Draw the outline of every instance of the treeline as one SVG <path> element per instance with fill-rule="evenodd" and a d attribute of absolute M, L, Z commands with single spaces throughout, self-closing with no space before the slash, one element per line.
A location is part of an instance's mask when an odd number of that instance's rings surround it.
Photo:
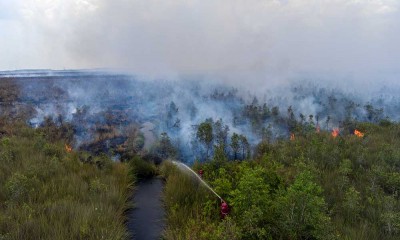
<path fill-rule="evenodd" d="M 253 147 L 261 141 L 274 141 L 282 139 L 288 139 L 292 135 L 299 135 L 311 134 L 319 130 L 331 131 L 336 128 L 346 134 L 354 132 L 357 122 L 368 122 L 377 124 L 383 121 L 389 121 L 391 117 L 396 118 L 391 110 L 394 106 L 385 106 L 389 111 L 385 112 L 381 102 L 366 102 L 353 96 L 349 96 L 340 91 L 307 86 L 305 87 L 294 87 L 290 91 L 293 95 L 291 100 L 277 97 L 261 101 L 255 96 L 252 101 L 244 100 L 238 90 L 217 89 L 208 94 L 201 95 L 202 101 L 191 101 L 186 102 L 172 101 L 165 106 L 165 110 L 160 116 L 161 122 L 159 128 L 160 132 L 166 133 L 176 147 L 180 157 L 186 161 L 193 159 L 205 160 L 218 151 L 223 151 L 229 159 L 238 158 L 239 153 L 241 158 L 246 158 L 247 153 L 251 153 Z M 238 151 L 236 141 L 238 139 L 243 141 Z M 217 116 L 211 119 L 210 115 L 215 115 L 217 109 L 222 111 Z M 250 147 L 250 152 L 246 147 L 246 140 Z M 191 130 L 186 126 L 191 124 Z M 239 139 L 235 134 L 240 135 Z"/>
<path fill-rule="evenodd" d="M 400 203 L 398 194 L 400 189 L 400 124 L 385 121 L 380 124 L 362 123 L 355 123 L 354 127 L 365 135 L 361 137 L 343 132 L 336 138 L 326 131 L 302 133 L 298 133 L 294 139 L 283 139 L 273 142 L 263 141 L 257 147 L 254 156 L 244 161 L 227 160 L 221 161 L 216 151 L 209 162 L 202 163 L 198 162 L 193 167 L 196 171 L 203 170 L 203 177 L 232 208 L 228 218 L 221 220 L 219 216 L 220 201 L 210 193 L 195 190 L 202 187 L 188 180 L 182 181 L 186 176 L 179 172 L 167 178 L 167 195 L 172 197 L 167 203 L 168 227 L 165 235 L 166 239 L 398 239 L 400 235 Z M 179 194 L 173 197 L 175 190 Z"/>

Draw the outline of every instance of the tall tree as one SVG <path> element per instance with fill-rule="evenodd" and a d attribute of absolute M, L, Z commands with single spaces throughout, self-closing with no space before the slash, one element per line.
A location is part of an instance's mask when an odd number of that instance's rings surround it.
<path fill-rule="evenodd" d="M 291 105 L 290 107 L 289 105 L 288 111 L 287 109 L 288 115 L 288 119 L 287 121 L 289 132 L 293 132 L 295 130 L 297 123 L 296 118 L 294 112 Z"/>
<path fill-rule="evenodd" d="M 250 145 L 247 139 L 244 135 L 240 135 L 240 147 L 242 151 L 242 158 L 243 160 L 247 158 L 245 157 L 249 157 L 250 153 Z"/>
<path fill-rule="evenodd" d="M 166 159 L 170 157 L 174 157 L 176 154 L 176 150 L 171 142 L 170 138 L 166 132 L 162 132 L 164 133 L 161 133 L 159 144 L 157 151 L 160 157 L 164 159 Z"/>
<path fill-rule="evenodd" d="M 208 121 L 204 121 L 206 122 L 201 123 L 198 127 L 196 136 L 200 142 L 204 144 L 206 148 L 206 157 L 208 160 L 209 154 L 209 152 L 212 146 L 213 140 L 213 130 L 212 123 Z"/>
<path fill-rule="evenodd" d="M 231 142 L 230 146 L 231 146 L 233 154 L 234 154 L 234 158 L 235 160 L 237 159 L 237 155 L 239 151 L 240 147 L 240 137 L 237 133 L 233 133 L 233 135 L 231 137 Z"/>
<path fill-rule="evenodd" d="M 224 124 L 222 120 L 223 119 L 220 119 L 214 123 L 214 128 L 213 128 L 215 139 L 217 146 L 218 147 L 224 150 L 225 154 L 226 152 L 226 148 L 228 140 L 228 138 L 229 126 Z"/>

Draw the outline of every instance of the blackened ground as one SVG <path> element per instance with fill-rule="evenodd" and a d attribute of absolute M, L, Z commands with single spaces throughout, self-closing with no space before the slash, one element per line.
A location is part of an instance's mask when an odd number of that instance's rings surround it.
<path fill-rule="evenodd" d="M 128 216 L 128 228 L 134 237 L 131 239 L 140 240 L 151 240 L 160 239 L 165 225 L 165 214 L 162 201 L 163 187 L 163 180 L 157 176 L 151 179 L 144 180 L 138 183 L 134 196 L 134 208 Z"/>

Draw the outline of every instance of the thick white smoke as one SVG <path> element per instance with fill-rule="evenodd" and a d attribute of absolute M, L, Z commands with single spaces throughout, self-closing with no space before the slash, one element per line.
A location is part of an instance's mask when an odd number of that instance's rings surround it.
<path fill-rule="evenodd" d="M 397 25 L 400 21 L 400 2 L 396 0 L 187 0 L 20 0 L 13 1 L 0 0 L 0 69 L 43 68 L 114 68 L 127 70 L 149 77 L 179 77 L 183 75 L 202 75 L 237 83 L 245 82 L 247 86 L 258 89 L 262 86 L 278 85 L 290 79 L 306 78 L 321 81 L 338 81 L 347 86 L 351 79 L 351 87 L 375 87 L 377 82 L 392 83 L 396 82 L 400 67 L 400 29 Z"/>

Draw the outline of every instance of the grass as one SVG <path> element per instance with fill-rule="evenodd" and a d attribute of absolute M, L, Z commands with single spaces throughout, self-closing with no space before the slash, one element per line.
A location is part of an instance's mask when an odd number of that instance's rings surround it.
<path fill-rule="evenodd" d="M 27 128 L 15 129 L 12 135 L 0 138 L 0 239 L 122 239 L 126 239 L 128 235 L 125 225 L 124 212 L 128 207 L 127 201 L 132 185 L 132 178 L 130 174 L 128 164 L 112 162 L 107 156 L 94 157 L 94 164 L 82 163 L 81 159 L 85 157 L 85 153 L 76 152 L 66 153 L 63 141 L 48 142 L 39 131 Z"/>

